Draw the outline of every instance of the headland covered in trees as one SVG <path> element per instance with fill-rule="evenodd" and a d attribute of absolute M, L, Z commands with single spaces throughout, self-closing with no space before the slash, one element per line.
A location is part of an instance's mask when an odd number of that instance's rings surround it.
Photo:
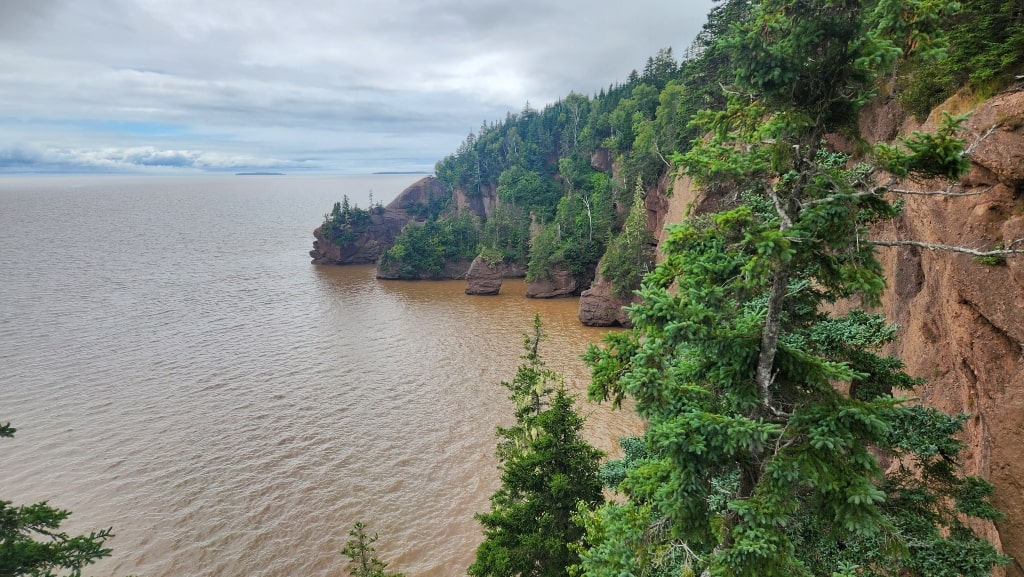
<path fill-rule="evenodd" d="M 601 479 L 621 497 L 608 505 L 583 499 L 574 518 L 582 532 L 547 531 L 530 504 L 540 493 L 579 498 L 552 479 L 523 487 L 519 461 L 543 454 L 507 429 L 499 429 L 503 479 L 491 513 L 480 515 L 486 538 L 469 573 L 477 575 L 986 575 L 1024 553 L 1024 524 L 1013 479 L 995 473 L 1015 460 L 992 443 L 1019 445 L 1021 434 L 978 421 L 1001 413 L 986 397 L 1021 403 L 1020 325 L 1020 290 L 989 300 L 970 286 L 982 277 L 1020 287 L 1024 231 L 1021 198 L 1024 176 L 1009 160 L 1023 155 L 1024 8 L 1016 1 L 945 2 L 726 0 L 714 8 L 697 40 L 680 56 L 665 48 L 626 80 L 589 97 L 575 92 L 539 110 L 529 106 L 473 133 L 420 185 L 436 191 L 378 256 L 378 269 L 386 278 L 459 278 L 483 264 L 495 288 L 503 275 L 526 274 L 529 296 L 582 295 L 581 312 L 597 296 L 610 311 L 586 316 L 633 327 L 586 353 L 593 372 L 590 399 L 618 404 L 629 398 L 649 427 L 642 438 L 623 440 L 626 457 L 603 465 Z M 951 332 L 1000 344 L 988 354 L 943 337 L 899 307 L 920 311 L 929 302 Z M 317 240 L 330 243 L 366 228 L 344 216 L 327 215 Z M 942 353 L 958 356 L 961 364 L 932 370 L 935 384 L 913 376 Z M 665 223 L 666 204 L 685 197 L 685 218 Z M 953 302 L 938 297 L 943 284 L 959 293 Z M 928 349 L 917 358 L 900 359 L 895 353 Z M 1024 575 L 1016 561 L 1006 571 Z"/>

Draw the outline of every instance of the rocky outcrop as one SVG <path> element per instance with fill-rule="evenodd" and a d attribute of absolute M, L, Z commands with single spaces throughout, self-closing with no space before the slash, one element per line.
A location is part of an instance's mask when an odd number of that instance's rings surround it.
<path fill-rule="evenodd" d="M 466 275 L 467 285 L 464 293 L 471 295 L 495 295 L 499 294 L 504 275 L 505 263 L 489 264 L 482 256 L 477 256 L 471 264 Z"/>
<path fill-rule="evenodd" d="M 389 213 L 386 208 L 384 214 L 375 214 L 371 216 L 371 222 L 350 241 L 342 244 L 338 244 L 323 234 L 323 227 L 317 227 L 313 232 L 315 239 L 312 249 L 309 253 L 313 264 L 338 265 L 353 264 L 367 264 L 376 262 L 380 255 L 392 245 L 398 234 L 408 221 L 408 215 L 394 211 Z"/>
<path fill-rule="evenodd" d="M 418 207 L 429 205 L 433 201 L 439 201 L 449 196 L 449 192 L 440 180 L 433 176 L 427 176 L 409 186 L 385 207 L 385 211 L 406 211 L 407 216 Z"/>
<path fill-rule="evenodd" d="M 466 274 L 467 286 L 464 293 L 471 295 L 498 295 L 504 278 L 523 278 L 526 273 L 525 267 L 520 265 L 505 263 L 488 264 L 482 256 L 477 256 L 471 264 Z"/>
<path fill-rule="evenodd" d="M 581 294 L 578 311 L 578 317 L 581 323 L 587 326 L 594 326 L 603 327 L 612 326 L 631 327 L 632 324 L 624 308 L 636 301 L 636 298 L 624 299 L 615 296 L 612 292 L 612 284 L 600 274 L 600 263 L 591 287 Z"/>
<path fill-rule="evenodd" d="M 590 162 L 592 169 L 604 172 L 611 172 L 613 168 L 613 157 L 610 150 L 606 148 L 597 148 L 591 156 Z"/>
<path fill-rule="evenodd" d="M 647 213 L 649 229 L 655 233 L 659 247 L 666 238 L 666 225 L 681 222 L 688 210 L 713 210 L 716 206 L 706 200 L 714 196 L 698 194 L 698 190 L 692 186 L 689 178 L 680 173 L 665 175 L 659 182 L 657 188 L 648 193 L 644 200 Z M 623 308 L 638 301 L 636 297 L 625 299 L 613 295 L 611 283 L 600 274 L 601 265 L 599 262 L 592 286 L 581 294 L 578 312 L 578 317 L 581 323 L 588 326 L 614 326 L 631 327 L 631 322 Z M 658 258 L 662 257 L 659 251 Z"/>
<path fill-rule="evenodd" d="M 383 209 L 383 213 L 371 215 L 369 223 L 353 234 L 350 241 L 339 243 L 323 234 L 323 227 L 316 228 L 313 233 L 315 238 L 310 255 L 313 264 L 335 265 L 375 263 L 383 252 L 392 246 L 396 237 L 418 211 L 417 207 L 426 207 L 433 201 L 439 201 L 448 195 L 447 190 L 439 180 L 432 176 L 428 176 L 412 184 Z"/>
<path fill-rule="evenodd" d="M 453 196 L 456 208 L 460 211 L 468 211 L 484 219 L 491 218 L 497 203 L 497 187 L 495 183 L 491 185 L 483 185 L 477 190 L 475 194 L 470 194 L 466 191 L 460 188 L 455 188 Z"/>
<path fill-rule="evenodd" d="M 550 278 L 537 279 L 531 280 L 528 284 L 526 294 L 527 298 L 550 298 L 567 297 L 577 295 L 583 290 L 581 281 L 572 275 L 568 270 L 560 268 L 555 268 L 552 272 Z"/>

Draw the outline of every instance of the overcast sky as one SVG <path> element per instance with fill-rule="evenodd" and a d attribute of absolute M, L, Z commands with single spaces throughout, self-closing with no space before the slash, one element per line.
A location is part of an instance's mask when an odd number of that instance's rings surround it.
<path fill-rule="evenodd" d="M 591 95 L 612 83 L 622 82 L 661 48 L 672 47 L 679 56 L 698 32 L 714 0 L 285 0 L 0 0 L 0 174 L 19 172 L 74 172 L 134 170 L 157 172 L 212 171 L 253 171 L 363 173 L 378 171 L 428 171 L 483 122 L 500 120 L 528 102 L 537 109 L 573 91 Z"/>

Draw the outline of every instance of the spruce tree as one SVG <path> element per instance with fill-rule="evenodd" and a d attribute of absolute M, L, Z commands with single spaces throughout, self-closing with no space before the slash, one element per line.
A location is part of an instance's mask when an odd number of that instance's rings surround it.
<path fill-rule="evenodd" d="M 349 533 L 350 539 L 342 550 L 342 554 L 349 558 L 349 574 L 354 577 L 405 577 L 400 573 L 393 573 L 384 571 L 388 564 L 376 557 L 374 544 L 378 539 L 378 534 L 368 535 L 364 522 L 356 522 Z"/>
<path fill-rule="evenodd" d="M 786 577 L 833 574 L 986 576 L 1003 558 L 965 524 L 965 518 L 995 519 L 999 515 L 987 501 L 992 487 L 982 479 L 964 476 L 957 465 L 959 419 L 905 401 L 919 381 L 904 373 L 901 361 L 880 352 L 896 333 L 881 317 L 856 310 L 844 315 L 828 315 L 825 306 L 846 298 L 877 304 L 886 283 L 869 238 L 869 225 L 897 215 L 889 176 L 956 177 L 965 170 L 964 142 L 957 138 L 958 119 L 949 118 L 935 135 L 916 135 L 899 146 L 879 147 L 868 163 L 855 164 L 826 144 L 827 133 L 855 134 L 857 112 L 905 50 L 934 48 L 935 23 L 955 2 L 765 0 L 751 3 L 749 13 L 719 41 L 735 66 L 735 84 L 726 88 L 726 109 L 701 113 L 698 125 L 709 135 L 678 160 L 699 183 L 734 190 L 742 200 L 733 210 L 691 219 L 672 229 L 663 247 L 664 261 L 642 282 L 642 303 L 630 309 L 633 331 L 609 335 L 604 346 L 587 352 L 593 370 L 592 397 L 617 402 L 629 396 L 648 425 L 644 438 L 647 456 L 633 463 L 619 487 L 630 501 L 606 507 L 586 520 L 588 547 L 579 567 L 588 575 L 693 574 Z"/>
<path fill-rule="evenodd" d="M 484 540 L 477 550 L 476 559 L 467 572 L 475 577 L 548 576 L 564 576 L 568 567 L 579 562 L 578 552 L 570 546 L 578 544 L 583 532 L 574 520 L 578 504 L 593 508 L 604 501 L 597 473 L 602 453 L 581 437 L 584 420 L 573 410 L 573 398 L 561 386 L 559 374 L 545 368 L 538 351 L 543 334 L 539 316 L 535 316 L 532 334 L 525 338 L 524 362 L 511 383 L 501 383 L 511 391 L 510 398 L 515 406 L 515 423 L 509 428 L 498 427 L 499 442 L 497 452 L 500 462 L 502 485 L 491 498 L 491 511 L 476 516 L 484 528 Z"/>

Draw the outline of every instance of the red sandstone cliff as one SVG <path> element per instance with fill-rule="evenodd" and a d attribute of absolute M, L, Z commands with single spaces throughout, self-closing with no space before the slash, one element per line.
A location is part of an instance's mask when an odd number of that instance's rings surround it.
<path fill-rule="evenodd" d="M 963 434 L 969 448 L 965 460 L 966 469 L 995 483 L 995 505 L 1008 516 L 988 532 L 1015 561 L 1006 569 L 1009 576 L 1024 577 L 1024 349 L 1024 255 L 1009 258 L 1004 266 L 981 264 L 970 255 L 908 248 L 878 250 L 890 281 L 883 308 L 888 318 L 901 325 L 900 337 L 891 351 L 905 361 L 910 373 L 928 380 L 918 391 L 921 401 L 952 413 L 963 412 L 971 415 Z M 964 191 L 982 194 L 953 198 L 907 196 L 904 214 L 893 224 L 875 232 L 879 238 L 909 239 L 981 249 L 1008 246 L 1024 234 L 1024 90 L 1002 93 L 975 108 L 967 125 L 969 144 L 985 136 L 971 152 L 972 170 L 963 180 Z M 911 119 L 902 122 L 897 132 L 905 136 L 915 129 L 931 130 L 941 110 L 964 112 L 964 98 L 953 98 L 920 128 Z M 880 127 L 897 115 L 894 105 L 879 106 L 862 120 L 862 125 Z M 938 188 L 927 183 L 916 183 L 919 190 Z"/>

